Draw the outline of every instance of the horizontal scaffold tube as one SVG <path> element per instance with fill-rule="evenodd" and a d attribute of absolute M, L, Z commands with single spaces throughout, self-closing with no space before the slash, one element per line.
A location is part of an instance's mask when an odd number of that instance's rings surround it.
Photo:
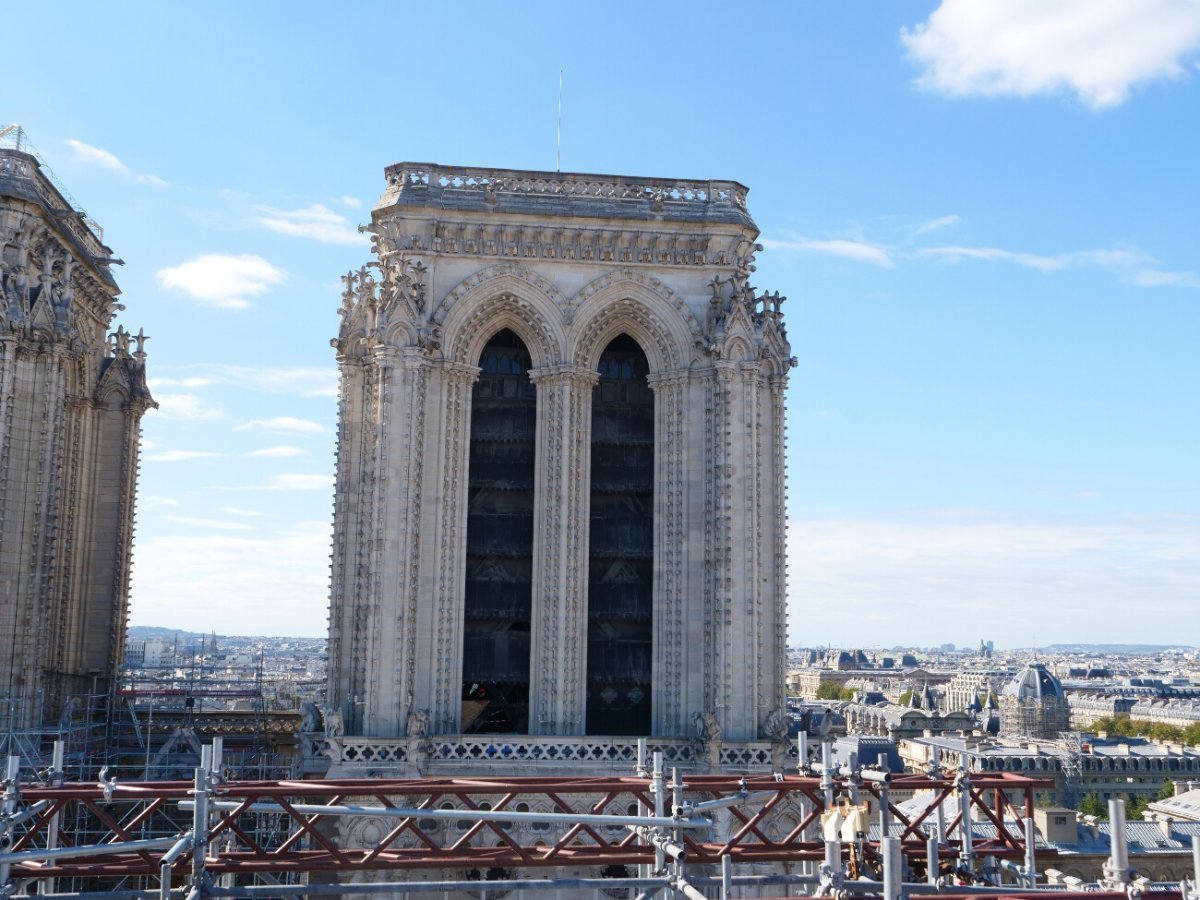
<path fill-rule="evenodd" d="M 530 822 L 625 826 L 656 826 L 691 829 L 703 829 L 712 827 L 712 821 L 705 818 L 648 817 L 575 813 L 550 813 L 497 810 L 426 809 L 394 807 L 302 804 L 289 804 L 287 808 L 271 802 L 256 802 L 247 804 L 231 801 L 209 802 L 209 808 L 218 810 L 285 814 L 290 811 L 304 815 L 365 816 L 395 818 L 423 818 L 461 821 Z M 178 806 L 185 811 L 194 809 L 195 801 L 181 801 Z"/>

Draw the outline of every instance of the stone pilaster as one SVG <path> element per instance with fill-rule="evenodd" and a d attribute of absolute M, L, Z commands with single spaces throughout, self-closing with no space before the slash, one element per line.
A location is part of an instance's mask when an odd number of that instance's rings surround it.
<path fill-rule="evenodd" d="M 530 731 L 536 734 L 582 735 L 586 697 L 587 598 L 589 498 L 591 455 L 591 396 L 599 375 L 594 371 L 564 364 L 535 370 L 530 373 L 538 392 L 537 441 L 535 475 L 538 490 L 534 529 L 534 588 L 532 612 Z"/>
<path fill-rule="evenodd" d="M 339 353 L 337 359 L 340 375 L 333 550 L 331 565 L 331 600 L 328 651 L 328 704 L 350 725 L 354 698 L 362 689 L 364 657 L 358 639 L 358 607 L 365 600 L 367 560 L 363 559 L 366 523 L 364 509 L 369 499 L 363 488 L 371 463 L 364 451 L 365 420 L 369 417 L 367 402 L 369 374 L 361 357 Z"/>
<path fill-rule="evenodd" d="M 682 736 L 689 730 L 685 677 L 690 636 L 687 618 L 685 570 L 688 531 L 685 468 L 688 449 L 685 439 L 687 419 L 685 401 L 689 379 L 687 371 L 656 373 L 648 378 L 655 395 L 654 558 L 654 589 L 652 733 L 657 736 Z"/>
<path fill-rule="evenodd" d="M 764 696 L 769 702 L 771 710 L 783 710 L 786 704 L 785 689 L 785 674 L 787 650 L 786 599 L 787 595 L 786 500 L 786 410 L 785 406 L 787 374 L 771 376 L 767 379 L 771 417 L 766 449 L 771 470 L 770 491 L 764 491 L 765 511 L 764 524 L 770 539 L 771 563 L 766 608 L 772 619 L 774 655 L 772 670 L 765 672 L 768 682 Z"/>
<path fill-rule="evenodd" d="M 716 363 L 710 434 L 712 518 L 706 544 L 711 548 L 712 590 L 709 606 L 713 630 L 706 636 L 712 653 L 711 678 L 705 693 L 725 740 L 742 740 L 757 737 L 757 720 L 766 712 L 757 708 L 764 703 L 759 694 L 763 590 L 760 582 L 758 493 L 761 489 L 758 409 L 761 378 L 756 364 L 722 360 Z"/>
<path fill-rule="evenodd" d="M 392 515 L 395 508 L 404 509 L 408 486 L 404 478 L 407 459 L 404 453 L 409 438 L 403 414 L 411 403 L 411 389 L 406 378 L 407 368 L 401 365 L 401 353 L 394 347 L 379 344 L 371 350 L 369 366 L 370 414 L 364 418 L 365 444 L 374 447 L 364 486 L 370 493 L 365 550 L 369 575 L 365 595 L 366 609 L 360 608 L 360 623 L 365 626 L 366 674 L 363 694 L 357 700 L 364 734 L 393 736 L 397 734 L 397 698 L 402 689 L 400 668 L 388 665 L 403 638 L 404 619 L 390 598 L 402 595 L 403 570 L 410 562 L 408 555 L 395 552 L 409 525 L 408 517 Z M 401 495 L 397 497 L 394 486 L 398 484 Z"/>
<path fill-rule="evenodd" d="M 437 496 L 426 498 L 426 509 L 431 525 L 427 535 L 434 543 L 423 548 L 430 561 L 430 572 L 436 571 L 436 581 L 431 577 L 426 604 L 413 595 L 413 611 L 421 625 L 421 633 L 434 636 L 423 646 L 412 642 L 406 659 L 411 669 L 415 660 L 422 660 L 421 670 L 412 671 L 414 690 L 405 700 L 405 715 L 417 709 L 426 710 L 434 733 L 454 733 L 460 729 L 465 587 L 466 522 L 472 388 L 479 375 L 478 367 L 452 362 L 441 362 L 429 370 L 436 389 L 430 390 L 428 417 L 434 439 L 428 441 L 426 463 L 429 467 L 427 478 L 436 479 Z M 433 706 L 427 708 L 414 699 L 429 697 Z"/>

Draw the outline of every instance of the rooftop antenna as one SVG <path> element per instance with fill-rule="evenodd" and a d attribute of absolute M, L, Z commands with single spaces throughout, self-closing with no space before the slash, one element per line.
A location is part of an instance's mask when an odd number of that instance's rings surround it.
<path fill-rule="evenodd" d="M 556 172 L 561 172 L 561 143 L 562 121 L 563 80 L 563 69 L 560 68 L 559 88 L 558 99 L 557 134 L 556 149 Z"/>

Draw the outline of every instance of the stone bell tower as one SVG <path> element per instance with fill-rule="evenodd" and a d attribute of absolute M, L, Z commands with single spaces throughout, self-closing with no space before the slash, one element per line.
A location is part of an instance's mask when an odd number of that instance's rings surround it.
<path fill-rule="evenodd" d="M 145 336 L 111 328 L 119 291 L 109 269 L 114 260 L 98 229 L 53 182 L 47 170 L 24 147 L 20 130 L 12 126 L 0 138 L 0 228 L 0 598 L 0 729 L 24 729 L 59 719 L 70 696 L 108 693 L 123 652 L 127 613 L 135 488 L 142 413 L 154 405 L 145 383 Z"/>
<path fill-rule="evenodd" d="M 387 187 L 372 214 L 375 259 L 346 277 L 336 349 L 341 376 L 329 663 L 329 712 L 349 736 L 431 739 L 452 754 L 478 736 L 517 735 L 565 746 L 596 736 L 735 743 L 777 737 L 784 723 L 784 390 L 792 360 L 777 294 L 760 294 L 750 284 L 758 231 L 746 208 L 746 188 L 736 182 L 667 180 L 401 163 L 386 169 Z"/>

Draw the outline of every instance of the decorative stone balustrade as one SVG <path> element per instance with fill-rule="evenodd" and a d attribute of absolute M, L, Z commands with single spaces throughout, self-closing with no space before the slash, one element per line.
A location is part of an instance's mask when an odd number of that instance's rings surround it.
<path fill-rule="evenodd" d="M 34 156 L 20 151 L 0 147 L 0 179 L 26 183 L 48 208 L 60 217 L 59 221 L 94 259 L 107 260 L 111 252 L 102 243 L 103 231 L 97 223 L 78 210 L 78 206 L 73 199 L 53 183 Z"/>
<path fill-rule="evenodd" d="M 609 200 L 646 200 L 659 212 L 664 202 L 702 206 L 708 204 L 727 205 L 745 211 L 747 188 L 736 181 L 710 180 L 663 180 L 633 177 L 566 173 L 535 172 L 468 167 L 442 166 L 422 163 L 402 162 L 386 169 L 387 182 L 402 192 L 450 191 L 480 194 L 488 202 L 494 202 L 496 194 L 551 195 Z"/>
<path fill-rule="evenodd" d="M 416 766 L 430 774 L 482 773 L 500 765 L 507 771 L 520 771 L 527 766 L 536 766 L 538 771 L 556 770 L 600 774 L 632 774 L 637 765 L 637 738 L 477 735 L 411 738 L 329 737 L 327 751 L 335 768 L 345 771 L 362 768 L 374 769 Z M 786 760 L 788 769 L 794 767 L 794 747 L 790 757 L 771 741 L 738 741 L 709 745 L 692 739 L 649 739 L 647 745 L 647 766 L 654 751 L 662 751 L 664 765 L 691 771 L 762 772 L 779 771 L 778 760 Z"/>

